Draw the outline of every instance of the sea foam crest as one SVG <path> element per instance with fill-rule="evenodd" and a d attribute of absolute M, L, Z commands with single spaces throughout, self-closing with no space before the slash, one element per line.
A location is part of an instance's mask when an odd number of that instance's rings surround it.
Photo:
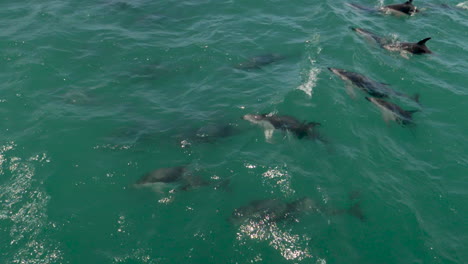
<path fill-rule="evenodd" d="M 309 57 L 309 61 L 312 66 L 308 73 L 306 81 L 297 88 L 298 89 L 303 91 L 310 97 L 312 97 L 313 93 L 313 89 L 317 84 L 318 76 L 321 71 L 319 68 L 313 66 L 317 62 Z"/>

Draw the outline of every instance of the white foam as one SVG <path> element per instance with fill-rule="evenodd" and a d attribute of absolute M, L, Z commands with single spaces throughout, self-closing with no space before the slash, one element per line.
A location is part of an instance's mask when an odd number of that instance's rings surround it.
<path fill-rule="evenodd" d="M 298 89 L 303 91 L 310 97 L 312 97 L 313 93 L 313 89 L 316 85 L 318 80 L 318 76 L 321 71 L 318 67 L 313 67 L 316 62 L 316 61 L 310 58 L 309 59 L 309 60 L 312 66 L 308 73 L 307 80 L 296 89 Z"/>
<path fill-rule="evenodd" d="M 464 1 L 466 2 L 462 2 L 456 5 L 458 7 L 463 9 L 467 9 L 468 11 L 468 1 Z"/>

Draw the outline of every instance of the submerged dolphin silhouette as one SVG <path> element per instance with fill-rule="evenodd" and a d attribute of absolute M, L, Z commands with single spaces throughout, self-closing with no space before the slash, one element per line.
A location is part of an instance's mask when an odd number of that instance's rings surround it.
<path fill-rule="evenodd" d="M 347 71 L 343 69 L 333 68 L 327 68 L 336 75 L 346 82 L 346 87 L 349 93 L 353 98 L 354 92 L 352 85 L 356 86 L 368 94 L 372 96 L 381 98 L 393 96 L 398 96 L 408 98 L 413 100 L 419 103 L 419 95 L 409 96 L 403 93 L 401 93 L 390 88 L 388 84 L 377 82 L 361 74 L 354 72 Z"/>
<path fill-rule="evenodd" d="M 307 212 L 311 212 L 313 211 L 325 213 L 329 215 L 334 215 L 347 213 L 365 222 L 365 217 L 361 209 L 359 202 L 355 203 L 348 209 L 328 209 L 320 205 L 315 201 L 308 197 L 304 197 L 293 201 L 288 202 L 278 199 L 269 199 L 255 200 L 244 206 L 234 209 L 229 219 L 232 224 L 241 224 L 248 220 L 258 220 L 266 222 L 277 222 L 290 219 L 294 219 Z"/>
<path fill-rule="evenodd" d="M 391 102 L 389 102 L 380 98 L 370 97 L 366 97 L 367 100 L 371 102 L 378 107 L 381 111 L 384 119 L 387 123 L 391 120 L 396 122 L 401 125 L 408 125 L 413 124 L 412 114 L 420 110 L 404 110 L 399 106 Z"/>
<path fill-rule="evenodd" d="M 240 63 L 239 64 L 235 66 L 235 68 L 244 70 L 259 69 L 262 67 L 270 64 L 284 59 L 285 57 L 279 54 L 271 53 L 267 54 L 266 54 L 253 57 L 244 62 Z"/>
<path fill-rule="evenodd" d="M 177 187 L 174 191 L 186 191 L 206 186 L 211 186 L 215 189 L 222 189 L 230 192 L 230 180 L 226 179 L 217 181 L 207 181 L 202 177 L 198 175 L 194 175 L 191 171 L 184 166 L 175 166 L 177 167 L 160 168 L 147 173 L 142 176 L 134 185 L 134 187 L 149 187 L 153 188 L 156 192 L 162 192 L 165 186 Z"/>
<path fill-rule="evenodd" d="M 232 224 L 239 224 L 247 220 L 252 220 L 256 219 L 274 222 L 296 217 L 302 212 L 316 210 L 317 206 L 313 200 L 309 198 L 303 198 L 290 202 L 289 203 L 278 199 L 265 199 L 252 201 L 247 205 L 234 209 L 229 220 Z"/>
<path fill-rule="evenodd" d="M 140 178 L 134 185 L 136 187 L 154 187 L 157 191 L 161 192 L 161 187 L 167 184 L 174 183 L 180 184 L 178 190 L 188 190 L 203 186 L 209 185 L 210 183 L 199 176 L 193 174 L 184 166 L 176 166 L 178 167 L 160 168 L 147 173 Z"/>

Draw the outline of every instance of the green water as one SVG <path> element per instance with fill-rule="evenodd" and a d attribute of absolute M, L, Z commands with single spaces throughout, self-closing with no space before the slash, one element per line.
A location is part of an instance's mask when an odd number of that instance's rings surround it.
<path fill-rule="evenodd" d="M 0 10 L 1 89 L 0 98 L 0 263 L 465 263 L 468 258 L 468 185 L 466 181 L 468 162 L 467 82 L 468 5 L 459 1 L 415 1 L 421 12 L 409 18 L 362 12 L 345 5 L 346 1 L 148 1 L 80 1 L 3 1 Z M 364 99 L 365 94 L 357 89 L 354 100 L 347 92 L 344 82 L 326 68 L 342 68 L 361 73 L 408 94 L 420 94 L 420 104 L 401 98 L 390 99 L 405 109 L 418 109 L 413 126 L 403 127 L 393 122 L 386 124 L 378 108 Z M 274 222 L 251 221 L 235 224 L 228 221 L 233 210 L 256 200 L 270 198 L 290 202 L 303 197 L 310 197 L 321 207 L 341 212 L 357 203 L 365 217 L 364 222 L 348 213 L 331 214 L 324 210 L 304 212 L 289 220 Z M 275 113 L 321 123 L 320 131 L 329 143 L 321 143 L 275 132 L 270 142 L 266 142 L 262 128 L 239 118 L 251 113 Z M 148 171 L 172 166 L 185 166 L 213 184 L 188 191 L 171 191 L 174 184 L 157 191 L 151 188 L 135 188 L 134 183 Z M 405 57 L 382 49 L 350 30 L 351 26 L 365 28 L 390 39 L 415 42 L 432 36 L 427 45 L 435 54 Z M 279 54 L 285 58 L 258 69 L 244 70 L 234 67 L 254 56 L 271 53 Z M 197 140 L 193 135 L 225 125 L 233 128 L 235 133 L 226 137 Z M 394 2 L 362 0 L 360 4 L 376 7 Z"/>

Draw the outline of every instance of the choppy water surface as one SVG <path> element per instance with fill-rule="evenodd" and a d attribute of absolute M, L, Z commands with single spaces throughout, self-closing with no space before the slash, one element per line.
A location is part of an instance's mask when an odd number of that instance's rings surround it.
<path fill-rule="evenodd" d="M 410 17 L 370 13 L 353 8 L 344 1 L 122 1 L 103 0 L 97 1 L 11 1 L 0 4 L 1 89 L 0 180 L 0 263 L 465 263 L 468 257 L 468 185 L 466 181 L 468 162 L 467 82 L 468 19 L 465 1 L 413 1 L 422 12 Z M 384 120 L 379 108 L 363 98 L 368 95 L 354 86 L 354 96 L 345 82 L 328 70 L 329 66 L 359 73 L 407 95 L 420 94 L 420 104 L 401 96 L 387 99 L 406 110 L 420 110 L 413 115 L 414 124 L 406 127 Z M 240 118 L 245 115 L 263 113 L 292 116 L 301 121 L 322 123 L 318 129 L 324 141 L 306 140 L 278 130 L 266 141 L 263 128 Z M 427 44 L 434 54 L 410 56 L 385 50 L 349 28 L 364 28 L 394 42 L 415 42 L 431 36 Z M 187 172 L 178 183 L 147 187 L 134 184 L 144 175 L 156 169 L 183 166 Z M 374 9 L 395 2 L 363 0 L 357 3 Z M 239 210 L 252 217 L 233 217 Z"/>

